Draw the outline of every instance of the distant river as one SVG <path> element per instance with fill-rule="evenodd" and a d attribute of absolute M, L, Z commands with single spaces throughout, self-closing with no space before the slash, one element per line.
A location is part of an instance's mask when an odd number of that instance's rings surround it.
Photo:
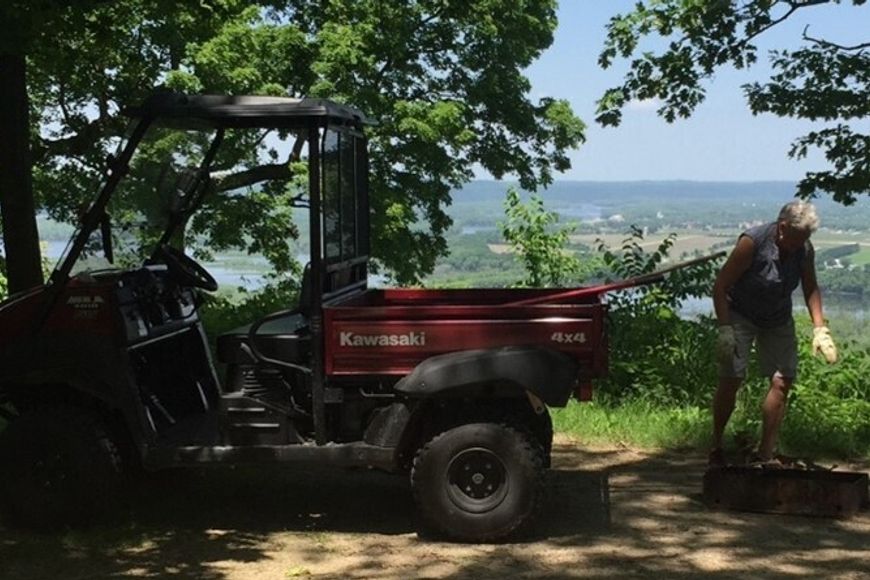
<path fill-rule="evenodd" d="M 220 285 L 227 288 L 241 287 L 250 290 L 256 290 L 264 286 L 266 278 L 263 274 L 264 269 L 268 271 L 268 262 L 262 256 L 251 256 L 245 259 L 250 266 L 246 268 L 232 265 L 240 262 L 237 256 L 226 256 L 217 254 L 214 260 L 202 263 Z M 46 241 L 47 249 L 46 255 L 53 267 L 66 248 L 67 241 Z M 378 275 L 371 275 L 369 279 L 369 287 L 381 287 L 385 285 L 385 277 Z M 309 259 L 308 254 L 298 254 L 296 258 L 303 266 Z"/>
<path fill-rule="evenodd" d="M 823 294 L 823 306 L 826 317 L 835 318 L 847 318 L 862 321 L 867 319 L 870 312 L 870 297 L 851 295 L 827 293 Z M 705 314 L 713 314 L 712 298 L 708 297 L 702 298 L 692 298 L 685 300 L 679 314 L 683 317 L 690 318 Z M 794 312 L 805 312 L 806 310 L 802 295 L 798 291 L 793 298 Z"/>
<path fill-rule="evenodd" d="M 264 286 L 265 280 L 261 269 L 232 267 L 226 263 L 233 258 L 217 255 L 214 261 L 202 263 L 221 286 L 232 287 L 243 287 L 249 290 L 254 290 Z M 66 247 L 68 242 L 52 240 L 53 241 L 44 242 L 47 246 L 46 256 L 53 267 Z M 249 261 L 252 265 L 261 266 L 266 263 L 265 258 L 252 256 Z"/>

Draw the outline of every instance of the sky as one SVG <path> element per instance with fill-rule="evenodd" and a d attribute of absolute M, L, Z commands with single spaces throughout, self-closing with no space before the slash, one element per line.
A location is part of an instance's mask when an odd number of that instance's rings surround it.
<path fill-rule="evenodd" d="M 597 59 L 605 40 L 607 21 L 615 14 L 629 11 L 635 0 L 561 0 L 558 15 L 559 22 L 552 45 L 526 72 L 531 82 L 533 100 L 546 96 L 568 99 L 575 113 L 587 124 L 586 143 L 570 155 L 573 168 L 556 178 L 563 180 L 623 181 L 646 180 L 753 181 L 783 180 L 796 182 L 809 170 L 823 169 L 826 161 L 818 154 L 801 161 L 789 159 L 786 153 L 795 138 L 820 125 L 768 115 L 752 116 L 740 87 L 745 83 L 763 80 L 770 71 L 767 61 L 768 50 L 799 47 L 804 26 L 809 25 L 808 34 L 846 45 L 870 40 L 870 4 L 856 8 L 849 4 L 812 7 L 800 10 L 788 20 L 761 36 L 757 42 L 759 62 L 749 70 L 724 69 L 705 83 L 707 98 L 690 118 L 669 124 L 656 114 L 654 103 L 632 103 L 624 112 L 622 124 L 616 128 L 599 126 L 594 122 L 595 102 L 606 89 L 619 84 L 627 65 L 623 60 L 605 71 L 597 66 Z M 855 127 L 869 131 L 869 121 Z"/>

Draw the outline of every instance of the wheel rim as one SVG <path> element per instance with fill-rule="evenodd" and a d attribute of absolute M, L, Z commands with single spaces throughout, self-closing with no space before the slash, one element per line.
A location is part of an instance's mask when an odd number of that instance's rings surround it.
<path fill-rule="evenodd" d="M 467 512 L 480 513 L 490 511 L 502 503 L 508 492 L 507 471 L 501 459 L 490 450 L 483 448 L 471 448 L 462 451 L 453 457 L 447 469 L 447 492 L 452 502 L 459 508 Z"/>

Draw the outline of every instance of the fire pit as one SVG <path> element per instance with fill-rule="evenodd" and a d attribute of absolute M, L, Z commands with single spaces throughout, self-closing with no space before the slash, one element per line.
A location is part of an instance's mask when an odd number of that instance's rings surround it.
<path fill-rule="evenodd" d="M 870 506 L 868 495 L 868 473 L 824 470 L 787 469 L 768 469 L 752 466 L 728 466 L 710 468 L 703 477 L 703 499 L 710 507 L 745 511 L 835 517 L 848 517 Z"/>

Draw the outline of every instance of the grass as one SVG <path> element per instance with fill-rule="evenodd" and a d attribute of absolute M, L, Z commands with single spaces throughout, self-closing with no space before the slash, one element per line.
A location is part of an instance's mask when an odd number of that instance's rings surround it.
<path fill-rule="evenodd" d="M 712 418 L 710 410 L 690 406 L 659 407 L 636 401 L 612 407 L 604 406 L 597 403 L 579 403 L 572 401 L 565 409 L 553 409 L 554 428 L 584 441 L 602 443 L 614 443 L 643 448 L 665 448 L 670 449 L 691 448 L 705 450 L 710 447 Z M 866 428 L 859 425 L 853 427 L 829 407 L 816 413 L 797 406 L 786 414 L 780 435 L 780 452 L 800 457 L 853 459 L 861 460 L 870 458 L 870 441 L 865 432 Z M 756 393 L 743 393 L 726 432 L 726 447 L 733 446 L 736 439 L 759 440 L 761 424 L 761 397 Z"/>
<path fill-rule="evenodd" d="M 652 405 L 639 401 L 630 401 L 618 406 L 606 406 L 596 402 L 580 403 L 572 400 L 564 409 L 551 409 L 555 430 L 588 442 L 618 444 L 637 447 L 678 449 L 683 448 L 706 449 L 710 446 L 712 418 L 710 410 L 688 405 L 664 407 Z M 831 400 L 822 402 L 818 407 L 792 404 L 783 425 L 780 440 L 781 451 L 790 455 L 832 458 L 870 459 L 870 432 L 867 420 L 860 420 L 861 416 L 870 417 L 870 401 Z M 763 396 L 763 387 L 747 386 L 742 390 L 726 434 L 726 442 L 734 441 L 736 434 L 757 441 L 761 425 L 760 403 Z M 328 549 L 328 535 L 314 535 L 315 542 Z M 0 433 L 7 423 L 0 417 Z"/>
<path fill-rule="evenodd" d="M 657 408 L 640 403 L 630 403 L 617 407 L 607 407 L 594 403 L 579 403 L 572 401 L 566 408 L 553 410 L 554 428 L 586 441 L 606 443 L 622 443 L 635 446 L 660 448 L 683 447 L 699 447 L 709 442 L 709 412 L 694 408 Z"/>

